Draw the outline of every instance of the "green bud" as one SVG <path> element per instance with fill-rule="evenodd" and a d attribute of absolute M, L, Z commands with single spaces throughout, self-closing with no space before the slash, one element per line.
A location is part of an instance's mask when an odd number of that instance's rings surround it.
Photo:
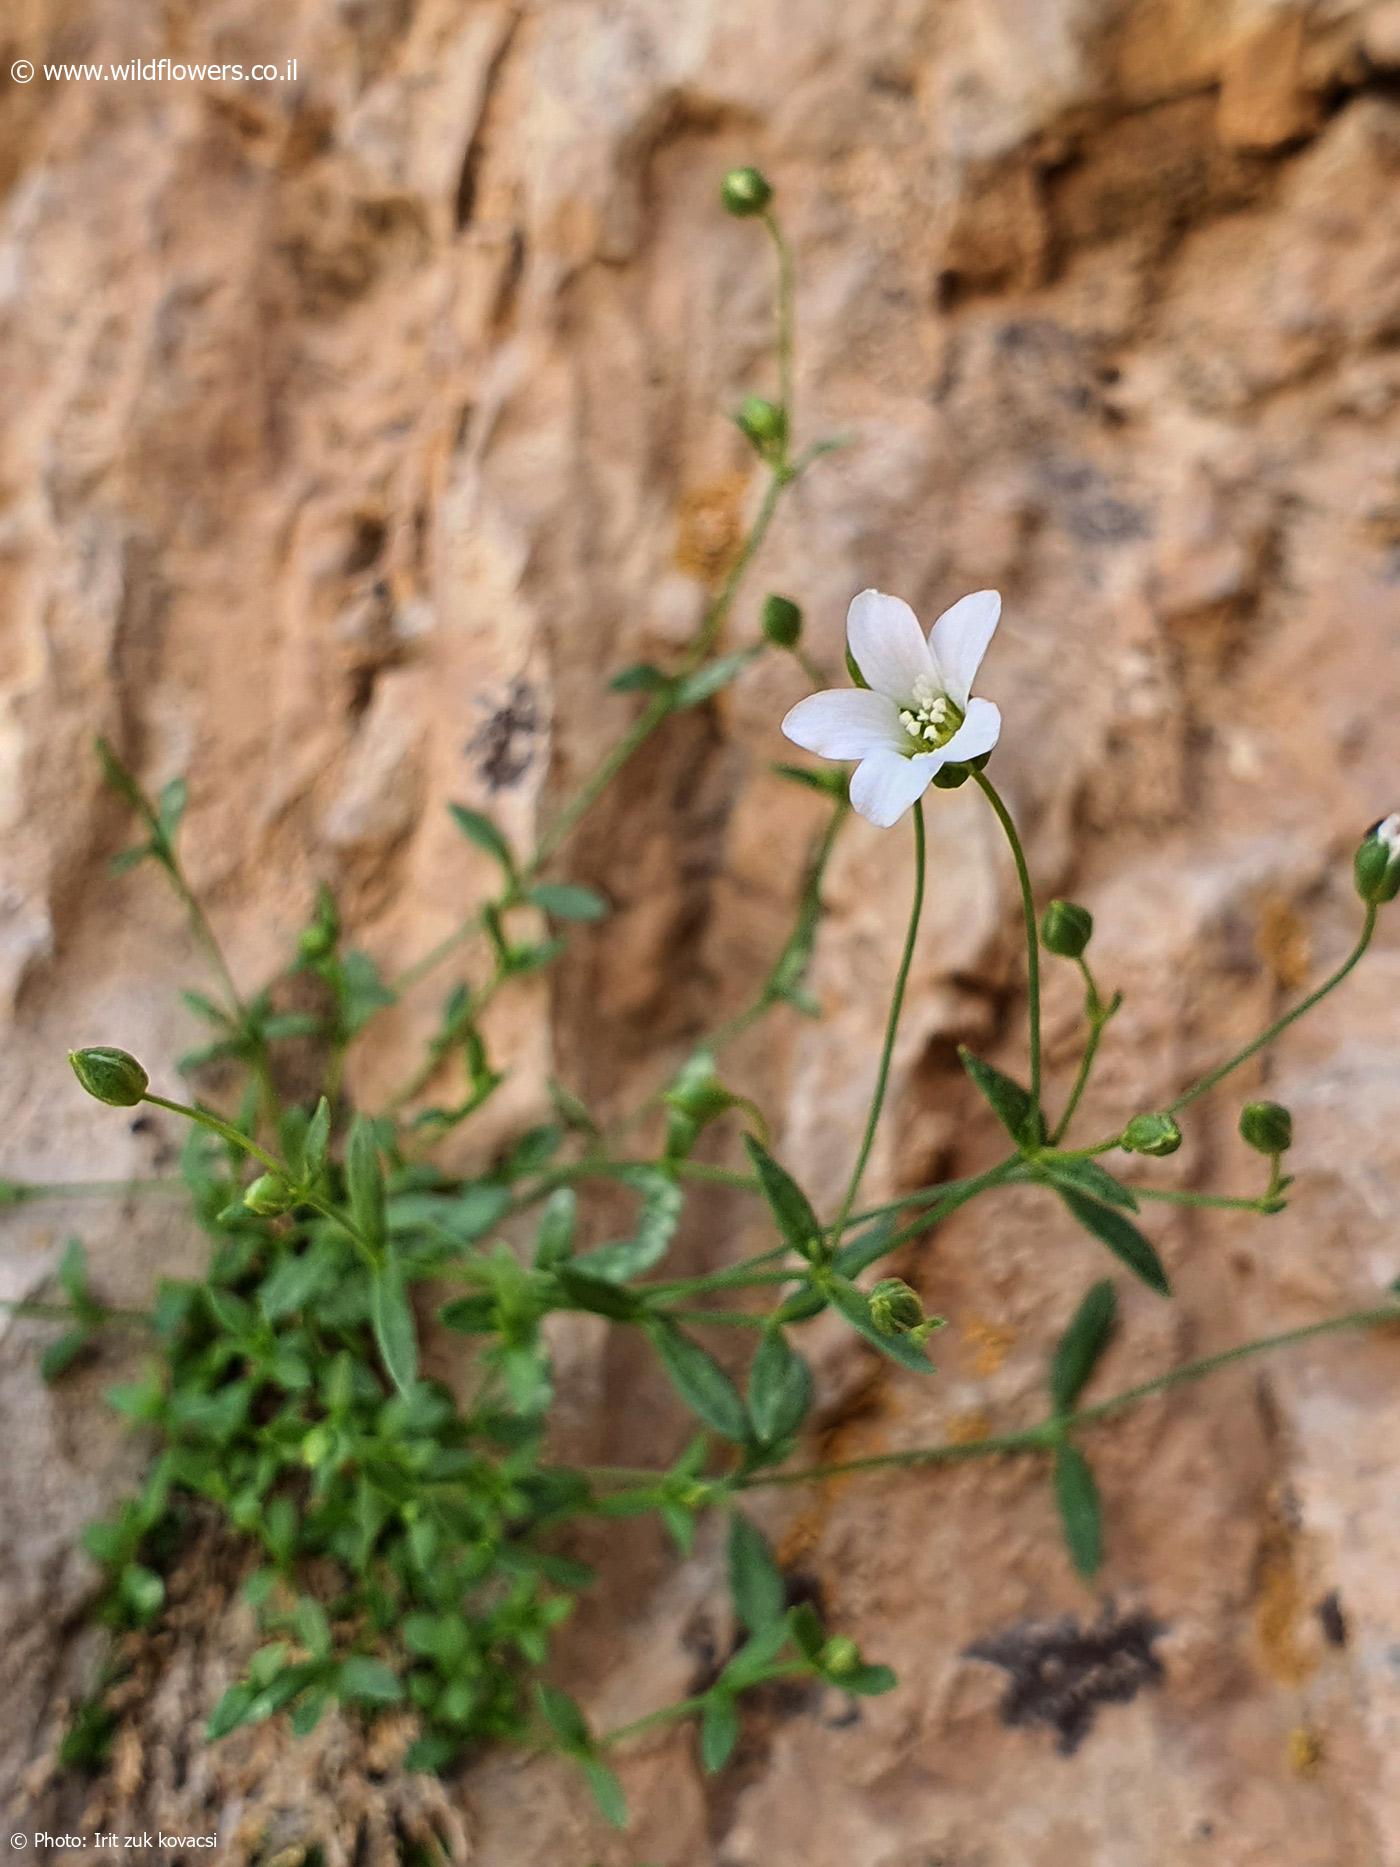
<path fill-rule="evenodd" d="M 1369 905 L 1378 906 L 1392 901 L 1400 891 L 1400 811 L 1376 823 L 1363 839 L 1355 854 L 1354 871 L 1357 890 L 1362 900 Z"/>
<path fill-rule="evenodd" d="M 796 603 L 781 595 L 771 594 L 765 598 L 762 613 L 762 630 L 766 639 L 775 646 L 786 649 L 794 648 L 800 638 L 803 622 L 803 612 Z"/>
<path fill-rule="evenodd" d="M 975 771 L 983 770 L 989 761 L 991 753 L 983 753 L 968 761 L 945 765 L 936 772 L 932 780 L 933 787 L 942 790 L 951 790 L 959 788 L 969 780 Z"/>
<path fill-rule="evenodd" d="M 333 950 L 335 935 L 327 928 L 320 925 L 312 925 L 303 930 L 298 939 L 298 952 L 303 959 L 314 961 L 324 958 Z"/>
<path fill-rule="evenodd" d="M 130 1107 L 141 1103 L 149 1084 L 147 1072 L 131 1054 L 121 1049 L 97 1046 L 69 1052 L 68 1060 L 81 1085 L 90 1095 L 111 1106 Z"/>
<path fill-rule="evenodd" d="M 301 1443 L 300 1454 L 303 1463 L 309 1468 L 314 1469 L 328 1461 L 334 1449 L 334 1437 L 330 1429 L 323 1424 L 318 1424 L 308 1432 Z"/>
<path fill-rule="evenodd" d="M 1177 1151 L 1182 1144 L 1182 1134 L 1179 1126 L 1173 1117 L 1164 1113 L 1147 1113 L 1138 1115 L 1131 1120 L 1120 1137 L 1120 1145 L 1127 1151 L 1154 1157 L 1165 1157 Z"/>
<path fill-rule="evenodd" d="M 244 1192 L 243 1203 L 251 1211 L 263 1216 L 274 1216 L 287 1212 L 296 1202 L 293 1190 L 282 1175 L 274 1172 L 267 1172 L 255 1179 Z"/>
<path fill-rule="evenodd" d="M 1058 956 L 1073 960 L 1080 958 L 1089 944 L 1093 929 L 1093 918 L 1089 911 L 1077 903 L 1057 898 L 1048 905 L 1041 922 L 1041 939 L 1047 950 Z"/>
<path fill-rule="evenodd" d="M 892 1336 L 906 1334 L 918 1329 L 926 1322 L 922 1304 L 918 1294 L 900 1278 L 886 1278 L 877 1283 L 868 1295 L 872 1322 L 881 1335 Z"/>
<path fill-rule="evenodd" d="M 847 1636 L 835 1636 L 825 1642 L 818 1655 L 818 1667 L 825 1675 L 837 1677 L 850 1674 L 858 1668 L 861 1662 L 859 1649 L 855 1641 Z"/>
<path fill-rule="evenodd" d="M 754 166 L 744 166 L 728 170 L 722 183 L 721 198 L 725 211 L 736 217 L 751 217 L 762 213 L 772 199 L 773 189 L 762 173 Z"/>
<path fill-rule="evenodd" d="M 740 429 L 752 443 L 759 454 L 766 459 L 774 459 L 781 456 L 787 437 L 787 422 L 785 413 L 781 406 L 759 396 L 750 396 L 745 398 L 733 418 Z"/>
<path fill-rule="evenodd" d="M 1273 1101 L 1257 1101 L 1245 1105 L 1239 1118 L 1239 1133 L 1249 1146 L 1268 1156 L 1276 1156 L 1288 1150 L 1293 1142 L 1292 1118 L 1288 1109 Z"/>

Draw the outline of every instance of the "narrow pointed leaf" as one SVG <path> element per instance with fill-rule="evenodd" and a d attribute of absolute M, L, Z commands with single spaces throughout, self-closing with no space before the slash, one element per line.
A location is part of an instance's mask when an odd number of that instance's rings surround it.
<path fill-rule="evenodd" d="M 383 1176 L 372 1124 L 363 1116 L 357 1116 L 349 1135 L 346 1157 L 346 1169 L 352 1216 L 358 1229 L 372 1250 L 378 1252 L 383 1246 L 385 1234 L 385 1197 Z"/>
<path fill-rule="evenodd" d="M 713 1357 L 667 1319 L 650 1316 L 645 1325 L 659 1357 L 678 1393 L 704 1422 L 725 1437 L 738 1443 L 746 1443 L 749 1431 L 748 1415 L 735 1385 Z"/>
<path fill-rule="evenodd" d="M 1134 1223 L 1118 1211 L 1061 1186 L 1058 1191 L 1070 1211 L 1083 1227 L 1108 1247 L 1129 1269 L 1158 1294 L 1168 1297 L 1171 1293 L 1166 1272 L 1154 1247 Z"/>
<path fill-rule="evenodd" d="M 1064 1443 L 1056 1451 L 1054 1467 L 1055 1494 L 1070 1555 L 1078 1574 L 1089 1580 L 1098 1572 L 1102 1558 L 1102 1518 L 1098 1490 L 1089 1464 L 1080 1451 L 1070 1443 Z"/>
<path fill-rule="evenodd" d="M 1039 1124 L 1029 1093 L 1013 1080 L 994 1066 L 977 1057 L 964 1046 L 959 1048 L 959 1057 L 965 1070 L 991 1107 L 1011 1138 L 1018 1143 L 1033 1144 L 1039 1140 Z"/>
<path fill-rule="evenodd" d="M 410 1393 L 417 1381 L 418 1353 L 416 1326 L 401 1266 L 396 1258 L 390 1257 L 376 1269 L 371 1290 L 371 1318 L 376 1341 L 384 1367 L 401 1393 Z"/>
<path fill-rule="evenodd" d="M 786 1586 L 768 1543 L 762 1532 L 742 1513 L 736 1512 L 731 1520 L 728 1544 L 728 1568 L 730 1588 L 738 1617 L 751 1634 L 758 1634 L 783 1618 L 787 1607 Z"/>
<path fill-rule="evenodd" d="M 792 1177 L 752 1135 L 745 1134 L 744 1144 L 759 1180 L 761 1189 L 787 1242 L 804 1257 L 811 1258 L 822 1235 L 820 1224 L 805 1194 Z"/>
<path fill-rule="evenodd" d="M 867 1296 L 844 1278 L 833 1276 L 826 1287 L 830 1302 L 868 1342 L 902 1366 L 923 1374 L 934 1373 L 934 1365 L 928 1357 L 921 1343 L 906 1334 L 885 1335 L 874 1325 Z"/>
<path fill-rule="evenodd" d="M 1056 1348 L 1050 1374 L 1051 1395 L 1056 1411 L 1063 1414 L 1072 1410 L 1110 1339 L 1116 1318 L 1116 1293 L 1111 1282 L 1104 1280 L 1095 1284 L 1082 1300 Z"/>
<path fill-rule="evenodd" d="M 707 1774 L 716 1774 L 728 1761 L 740 1736 L 740 1723 L 737 1709 L 731 1696 L 712 1696 L 707 1700 L 702 1714 L 700 1732 L 700 1749 L 702 1765 Z"/>
<path fill-rule="evenodd" d="M 483 813 L 459 804 L 449 804 L 449 811 L 458 828 L 475 844 L 498 862 L 507 878 L 513 880 L 516 873 L 514 857 L 503 834 L 491 819 Z"/>
<path fill-rule="evenodd" d="M 1040 1163 L 1042 1171 L 1058 1186 L 1081 1193 L 1100 1202 L 1132 1211 L 1138 1210 L 1138 1200 L 1132 1189 L 1109 1173 L 1095 1161 L 1086 1159 L 1065 1159 L 1049 1156 Z"/>
<path fill-rule="evenodd" d="M 793 1348 L 781 1328 L 766 1329 L 751 1368 L 748 1389 L 749 1410 L 757 1440 L 765 1446 L 785 1441 L 799 1430 L 811 1403 L 813 1388 L 811 1372 L 802 1356 Z"/>

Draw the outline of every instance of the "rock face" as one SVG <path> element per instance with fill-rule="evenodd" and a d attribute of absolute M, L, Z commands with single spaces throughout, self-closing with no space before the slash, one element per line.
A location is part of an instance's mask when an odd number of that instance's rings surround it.
<path fill-rule="evenodd" d="M 1127 993 L 1085 1120 L 1157 1105 L 1347 951 L 1357 918 L 1346 858 L 1361 829 L 1400 801 L 1400 123 L 1397 7 L 1294 0 L 853 0 L 853 4 L 236 0 L 31 0 L 0 27 L 3 60 L 297 60 L 294 82 L 10 82 L 0 125 L 0 805 L 7 833 L 0 912 L 1 1172 L 63 1178 L 152 1172 L 174 1134 L 77 1101 L 62 1056 L 73 1041 L 126 1044 L 166 1078 L 191 1036 L 174 991 L 199 975 L 176 909 L 146 876 L 106 876 L 124 830 L 87 750 L 104 730 L 151 781 L 189 774 L 189 864 L 243 979 L 268 971 L 329 879 L 361 944 L 394 970 L 453 927 L 484 877 L 440 806 L 484 802 L 523 840 L 627 724 L 635 702 L 602 692 L 606 672 L 685 636 L 759 488 L 724 408 L 773 379 L 762 238 L 715 212 L 717 176 L 742 159 L 770 173 L 800 259 L 798 429 L 850 439 L 796 490 L 731 626 L 749 641 L 765 587 L 805 604 L 817 657 L 835 668 L 848 596 L 872 582 L 932 612 L 969 588 L 999 586 L 1007 613 L 982 680 L 1008 721 L 995 770 L 1028 835 L 1038 882 L 1093 907 L 1099 977 Z M 453 1792 L 478 1862 L 946 1867 L 1396 1867 L 1400 1862 L 1400 1492 L 1394 1482 L 1396 1339 L 1329 1339 L 1160 1398 L 1093 1437 L 1110 1534 L 1101 1587 L 1075 1581 L 1038 1466 L 995 1461 L 838 1484 L 764 1508 L 787 1562 L 902 1686 L 858 1711 L 818 1697 L 758 1708 L 732 1769 L 706 1781 L 684 1732 L 655 1737 L 625 1765 L 638 1828 L 611 1838 L 554 1765 L 488 1757 Z M 493 1138 L 532 1119 L 548 1071 L 622 1109 L 694 1035 L 745 1000 L 783 938 L 816 805 L 767 774 L 798 673 L 777 658 L 648 747 L 583 826 L 566 865 L 618 905 L 557 976 L 504 1008 L 495 1043 L 515 1061 Z M 1274 1221 L 1161 1208 L 1176 1303 L 1129 1289 L 1103 1392 L 1213 1349 L 1366 1302 L 1400 1267 L 1400 952 L 1389 927 L 1349 988 L 1234 1086 L 1193 1107 L 1174 1183 L 1252 1189 L 1256 1167 L 1233 1136 L 1240 1092 L 1266 1085 L 1297 1117 L 1294 1204 Z M 886 1379 L 843 1340 L 822 1359 L 825 1450 L 844 1457 L 1036 1418 L 1048 1348 L 1102 1261 L 1037 1195 L 1003 1192 L 946 1226 L 904 1269 L 949 1319 L 934 1380 Z M 1013 876 L 978 797 L 934 798 L 931 897 L 870 1194 L 976 1168 L 997 1144 L 955 1061 L 964 1039 L 1018 1068 L 1024 1030 Z M 134 1457 L 99 1402 L 111 1364 L 51 1394 L 37 1387 L 32 1324 L 0 1338 L 8 1453 L 0 1477 L 4 1772 L 19 1779 L 83 1663 L 75 1534 Z M 817 1198 L 837 1196 L 864 1110 L 907 904 L 908 838 L 854 826 L 837 856 L 815 978 L 825 1021 L 776 1016 L 735 1058 Z M 679 1569 L 645 1538 L 619 1540 L 564 1659 L 603 1724 L 684 1692 L 730 1633 L 715 1550 Z M 200 1248 L 151 1203 L 7 1217 L 0 1291 L 33 1291 L 80 1226 L 106 1292 L 120 1303 Z M 570 1432 L 620 1462 L 667 1455 L 649 1372 L 593 1338 L 569 1345 Z M 354 1079 L 371 1101 L 398 1078 L 435 1014 L 429 987 L 394 1012 Z M 715 1194 L 683 1247 L 697 1268 L 761 1247 L 750 1206 Z M 1076 981 L 1052 965 L 1046 1027 L 1056 1081 L 1078 1055 Z"/>

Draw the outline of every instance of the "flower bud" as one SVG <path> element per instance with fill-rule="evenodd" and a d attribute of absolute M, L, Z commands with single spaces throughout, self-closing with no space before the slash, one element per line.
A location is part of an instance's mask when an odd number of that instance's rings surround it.
<path fill-rule="evenodd" d="M 722 181 L 721 197 L 725 211 L 736 217 L 751 217 L 762 213 L 772 199 L 773 189 L 761 171 L 751 165 L 729 170 Z"/>
<path fill-rule="evenodd" d="M 869 1295 L 871 1321 L 880 1334 L 890 1336 L 906 1334 L 918 1329 L 926 1321 L 919 1295 L 900 1278 L 886 1278 L 875 1284 Z"/>
<path fill-rule="evenodd" d="M 860 1653 L 856 1642 L 848 1636 L 835 1636 L 823 1643 L 818 1656 L 818 1666 L 825 1675 L 837 1677 L 850 1674 L 860 1666 Z"/>
<path fill-rule="evenodd" d="M 1292 1143 L 1292 1118 L 1288 1109 L 1273 1101 L 1257 1101 L 1245 1105 L 1239 1118 L 1239 1133 L 1249 1146 L 1268 1156 L 1276 1156 L 1288 1150 Z"/>
<path fill-rule="evenodd" d="M 1093 929 L 1093 918 L 1089 911 L 1077 903 L 1057 898 L 1048 905 L 1041 922 L 1041 939 L 1047 950 L 1058 956 L 1073 960 L 1080 958 L 1089 944 Z"/>
<path fill-rule="evenodd" d="M 786 443 L 787 433 L 786 415 L 782 407 L 764 398 L 749 395 L 735 413 L 733 419 L 761 456 L 770 459 L 780 456 Z"/>
<path fill-rule="evenodd" d="M 289 1210 L 296 1202 L 293 1190 L 282 1175 L 274 1172 L 267 1172 L 255 1179 L 244 1192 L 243 1203 L 251 1211 L 262 1216 L 276 1216 Z"/>
<path fill-rule="evenodd" d="M 786 649 L 794 648 L 800 638 L 803 622 L 803 612 L 796 603 L 781 595 L 771 594 L 765 598 L 762 613 L 762 630 L 766 639 L 775 646 Z"/>
<path fill-rule="evenodd" d="M 129 1107 L 141 1103 L 149 1084 L 147 1072 L 131 1054 L 121 1049 L 99 1046 L 68 1052 L 68 1060 L 82 1087 L 96 1099 L 112 1106 Z"/>
<path fill-rule="evenodd" d="M 1357 848 L 1354 860 L 1354 871 L 1357 890 L 1363 901 L 1372 906 L 1388 903 L 1400 892 L 1400 812 L 1396 812 L 1374 825 Z"/>
<path fill-rule="evenodd" d="M 319 924 L 313 924 L 302 931 L 298 939 L 298 952 L 301 958 L 311 961 L 323 959 L 333 950 L 335 937 L 329 929 Z"/>
<path fill-rule="evenodd" d="M 1182 1144 L 1182 1134 L 1179 1126 L 1173 1117 L 1164 1113 L 1144 1113 L 1133 1118 L 1122 1133 L 1119 1144 L 1127 1151 L 1154 1157 L 1165 1157 L 1177 1151 Z"/>

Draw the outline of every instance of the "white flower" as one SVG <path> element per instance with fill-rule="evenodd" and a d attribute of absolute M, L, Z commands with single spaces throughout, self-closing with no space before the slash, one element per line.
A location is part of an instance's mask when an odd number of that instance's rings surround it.
<path fill-rule="evenodd" d="M 1374 833 L 1378 840 L 1385 845 L 1392 860 L 1400 858 L 1400 812 L 1392 814 L 1377 824 Z"/>
<path fill-rule="evenodd" d="M 782 731 L 800 747 L 832 760 L 860 760 L 851 778 L 850 797 L 855 810 L 878 827 L 890 827 L 920 797 L 943 765 L 964 762 L 992 750 L 1000 734 L 1000 712 L 993 703 L 969 697 L 972 683 L 999 620 L 1001 599 L 995 591 L 979 591 L 963 598 L 937 618 L 926 641 L 912 609 L 899 599 L 868 589 L 853 599 L 848 614 L 847 637 L 852 657 L 869 687 L 822 691 L 798 703 L 783 720 Z"/>

